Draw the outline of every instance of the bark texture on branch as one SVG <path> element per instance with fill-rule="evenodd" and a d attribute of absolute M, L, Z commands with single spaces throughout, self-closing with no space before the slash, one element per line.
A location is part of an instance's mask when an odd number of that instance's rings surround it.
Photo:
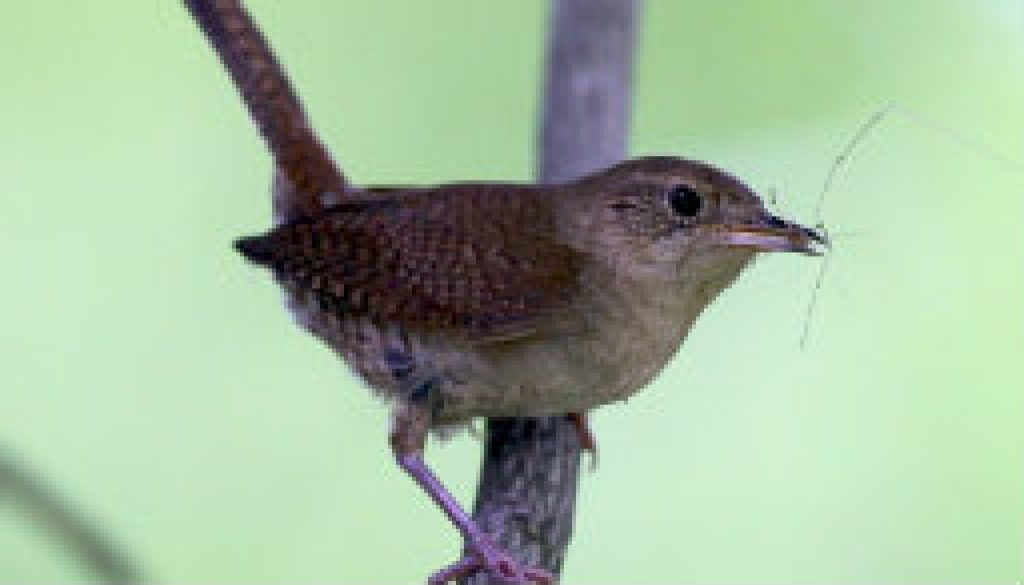
<path fill-rule="evenodd" d="M 632 74 L 640 0 L 551 0 L 546 76 L 538 144 L 537 175 L 541 182 L 562 182 L 615 163 L 626 156 L 632 92 Z M 565 417 L 492 419 L 487 422 L 485 451 L 473 516 L 506 550 L 528 564 L 560 574 L 572 531 L 580 461 L 580 446 L 575 429 Z M 494 581 L 481 573 L 465 581 L 474 585 L 484 585 Z"/>

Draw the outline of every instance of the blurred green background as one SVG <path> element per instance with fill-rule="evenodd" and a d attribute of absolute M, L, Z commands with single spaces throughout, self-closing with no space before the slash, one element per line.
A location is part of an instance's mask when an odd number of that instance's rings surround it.
<path fill-rule="evenodd" d="M 1024 236 L 1024 66 L 1024 5 L 1016 0 L 686 2 L 649 0 L 638 67 L 632 152 L 678 154 L 714 161 L 777 197 L 781 212 L 810 222 L 825 172 L 858 126 L 888 103 L 900 104 L 845 164 L 823 206 L 823 221 L 838 235 L 804 350 L 798 344 L 820 262 L 800 257 L 765 257 L 705 315 L 678 358 L 647 392 L 594 416 L 602 455 L 599 470 L 582 478 L 576 535 L 565 570 L 565 583 L 769 582 L 1011 583 L 1024 577 Z M 0 22 L 0 175 L 3 197 L 0 304 L 0 448 L 29 467 L 103 530 L 158 583 L 417 582 L 458 553 L 457 534 L 393 464 L 386 443 L 387 415 L 332 354 L 293 326 L 270 279 L 233 255 L 231 239 L 269 226 L 269 160 L 219 65 L 178 2 L 13 3 Z M 250 0 L 250 6 L 290 71 L 314 121 L 358 184 L 529 178 L 546 9 L 542 2 Z M 0 488 L 0 582 L 83 582 L 90 578 Z M 470 502 L 480 457 L 478 440 L 465 435 L 428 449 L 429 458 L 463 501 Z"/>

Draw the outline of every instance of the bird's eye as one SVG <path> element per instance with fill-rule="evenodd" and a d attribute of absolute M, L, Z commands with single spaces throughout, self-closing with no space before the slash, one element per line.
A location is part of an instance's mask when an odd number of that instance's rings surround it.
<path fill-rule="evenodd" d="M 668 195 L 668 202 L 674 212 L 678 215 L 684 217 L 695 217 L 699 212 L 702 206 L 702 197 L 696 190 L 689 186 L 685 185 L 681 185 L 672 189 Z"/>

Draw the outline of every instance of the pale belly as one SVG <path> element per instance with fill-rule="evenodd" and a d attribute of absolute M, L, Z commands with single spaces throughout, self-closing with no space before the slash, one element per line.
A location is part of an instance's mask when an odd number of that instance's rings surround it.
<path fill-rule="evenodd" d="M 434 388 L 437 395 L 432 408 L 436 424 L 455 424 L 477 416 L 495 417 L 538 416 L 584 411 L 627 398 L 649 384 L 675 354 L 704 303 L 689 306 L 681 301 L 693 295 L 679 294 L 640 307 L 606 291 L 587 305 L 587 312 L 576 315 L 569 326 L 551 326 L 521 338 L 485 343 L 471 342 L 456 336 L 437 334 L 430 336 L 402 330 L 396 326 L 379 326 L 362 319 L 345 319 L 320 311 L 314 303 L 295 292 L 288 295 L 289 306 L 300 324 L 335 349 L 375 392 L 390 400 L 403 400 L 410 392 L 395 375 L 394 355 L 407 355 L 415 365 L 418 381 L 433 377 L 438 382 Z"/>

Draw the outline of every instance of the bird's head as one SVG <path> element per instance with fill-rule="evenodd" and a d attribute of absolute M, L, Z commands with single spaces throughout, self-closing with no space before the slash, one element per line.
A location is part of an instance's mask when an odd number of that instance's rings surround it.
<path fill-rule="evenodd" d="M 762 200 L 748 187 L 730 174 L 702 162 L 668 157 L 649 157 L 626 161 L 567 185 L 574 195 L 564 199 L 572 208 L 570 216 L 575 218 L 571 238 L 620 274 L 649 279 L 706 283 L 712 296 L 728 285 L 758 252 L 792 252 L 816 256 L 828 242 L 819 232 L 778 217 L 767 210 Z"/>

